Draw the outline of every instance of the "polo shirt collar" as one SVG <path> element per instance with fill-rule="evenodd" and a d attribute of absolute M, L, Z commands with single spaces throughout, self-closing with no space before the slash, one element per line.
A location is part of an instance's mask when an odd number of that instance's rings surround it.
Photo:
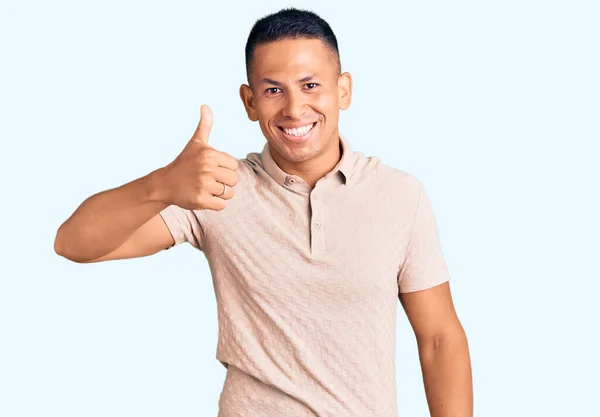
<path fill-rule="evenodd" d="M 339 171 L 344 176 L 343 184 L 348 185 L 349 178 L 351 178 L 354 165 L 354 153 L 348 141 L 343 135 L 339 134 L 339 141 L 341 145 L 341 158 L 337 165 L 328 173 L 323 177 L 327 178 L 335 174 Z M 280 168 L 272 157 L 269 148 L 269 143 L 266 142 L 260 155 L 265 171 L 279 184 L 283 186 L 286 182 L 286 178 L 292 175 L 285 172 Z"/>

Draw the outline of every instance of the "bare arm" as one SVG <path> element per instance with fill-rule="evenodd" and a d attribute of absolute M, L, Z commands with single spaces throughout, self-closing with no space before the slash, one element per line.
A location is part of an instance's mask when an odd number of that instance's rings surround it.
<path fill-rule="evenodd" d="M 467 338 L 454 309 L 448 282 L 426 290 L 400 294 L 400 300 L 417 338 L 418 348 L 426 394 L 431 417 L 473 417 L 473 398 L 471 366 Z"/>
<path fill-rule="evenodd" d="M 232 156 L 214 149 L 207 143 L 212 125 L 212 111 L 205 104 L 201 108 L 201 118 L 196 131 L 183 150 L 173 162 L 144 176 L 119 187 L 101 192 L 86 199 L 58 229 L 54 244 L 55 253 L 73 261 L 83 263 L 147 256 L 169 247 L 175 243 L 172 235 L 159 213 L 171 204 L 190 210 L 222 210 L 234 195 L 233 188 L 237 183 L 238 160 Z M 223 195 L 223 185 L 230 186 Z"/>
<path fill-rule="evenodd" d="M 86 199 L 58 229 L 54 246 L 56 253 L 74 262 L 89 262 L 149 255 L 172 245 L 175 241 L 158 213 L 169 205 L 164 201 L 161 182 L 162 168 L 119 187 L 98 193 Z M 128 242 L 129 237 L 135 238 Z"/>

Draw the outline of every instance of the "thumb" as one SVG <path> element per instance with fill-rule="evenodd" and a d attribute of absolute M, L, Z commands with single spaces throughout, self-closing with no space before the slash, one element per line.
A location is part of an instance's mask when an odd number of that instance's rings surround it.
<path fill-rule="evenodd" d="M 209 136 L 212 128 L 213 122 L 213 115 L 211 109 L 206 105 L 201 105 L 201 115 L 199 123 L 196 130 L 193 135 L 191 141 L 193 142 L 209 144 L 208 143 Z"/>

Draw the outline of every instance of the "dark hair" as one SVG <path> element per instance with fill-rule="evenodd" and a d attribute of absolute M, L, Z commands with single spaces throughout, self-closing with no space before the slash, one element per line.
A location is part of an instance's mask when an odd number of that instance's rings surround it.
<path fill-rule="evenodd" d="M 318 39 L 322 40 L 335 56 L 337 61 L 338 73 L 341 73 L 341 64 L 337 40 L 335 35 L 328 23 L 314 12 L 307 10 L 302 10 L 294 8 L 284 8 L 277 12 L 266 16 L 256 21 L 250 32 L 245 48 L 246 70 L 248 81 L 250 80 L 250 70 L 255 49 L 258 45 L 275 41 L 286 39 Z"/>

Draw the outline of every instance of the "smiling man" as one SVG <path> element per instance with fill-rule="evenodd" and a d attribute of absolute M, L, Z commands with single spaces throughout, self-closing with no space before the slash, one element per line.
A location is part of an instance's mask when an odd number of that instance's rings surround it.
<path fill-rule="evenodd" d="M 467 339 L 455 312 L 449 286 L 449 274 L 443 257 L 433 210 L 422 183 L 409 173 L 384 165 L 379 158 L 353 151 L 347 138 L 338 132 L 339 111 L 351 106 L 352 78 L 348 72 L 342 73 L 336 37 L 327 23 L 311 11 L 285 9 L 256 21 L 245 46 L 248 83 L 240 87 L 240 96 L 250 121 L 257 121 L 267 141 L 261 153 L 254 152 L 239 160 L 208 145 L 213 113 L 202 105 L 199 127 L 178 157 L 170 164 L 125 185 L 90 196 L 59 228 L 55 242 L 55 252 L 71 260 L 84 263 L 147 256 L 186 241 L 204 253 L 210 266 L 218 308 L 219 331 L 216 358 L 228 369 L 219 402 L 219 417 L 250 416 L 397 417 L 395 353 L 397 300 L 401 303 L 416 334 L 428 407 L 433 417 L 472 417 L 472 381 Z"/>
<path fill-rule="evenodd" d="M 349 108 L 351 98 L 352 80 L 349 73 L 340 74 L 341 69 L 337 51 L 337 40 L 323 21 L 322 38 L 307 38 L 305 33 L 311 24 L 322 23 L 315 17 L 298 12 L 289 11 L 278 16 L 258 22 L 251 32 L 246 48 L 248 85 L 241 85 L 240 94 L 249 117 L 253 121 L 259 121 L 260 127 L 268 142 L 270 154 L 279 167 L 286 173 L 300 176 L 311 187 L 339 162 L 341 150 L 338 127 L 339 111 Z M 276 28 L 271 27 L 278 17 L 288 19 L 288 26 L 275 32 Z M 292 26 L 295 20 L 297 27 Z"/>

